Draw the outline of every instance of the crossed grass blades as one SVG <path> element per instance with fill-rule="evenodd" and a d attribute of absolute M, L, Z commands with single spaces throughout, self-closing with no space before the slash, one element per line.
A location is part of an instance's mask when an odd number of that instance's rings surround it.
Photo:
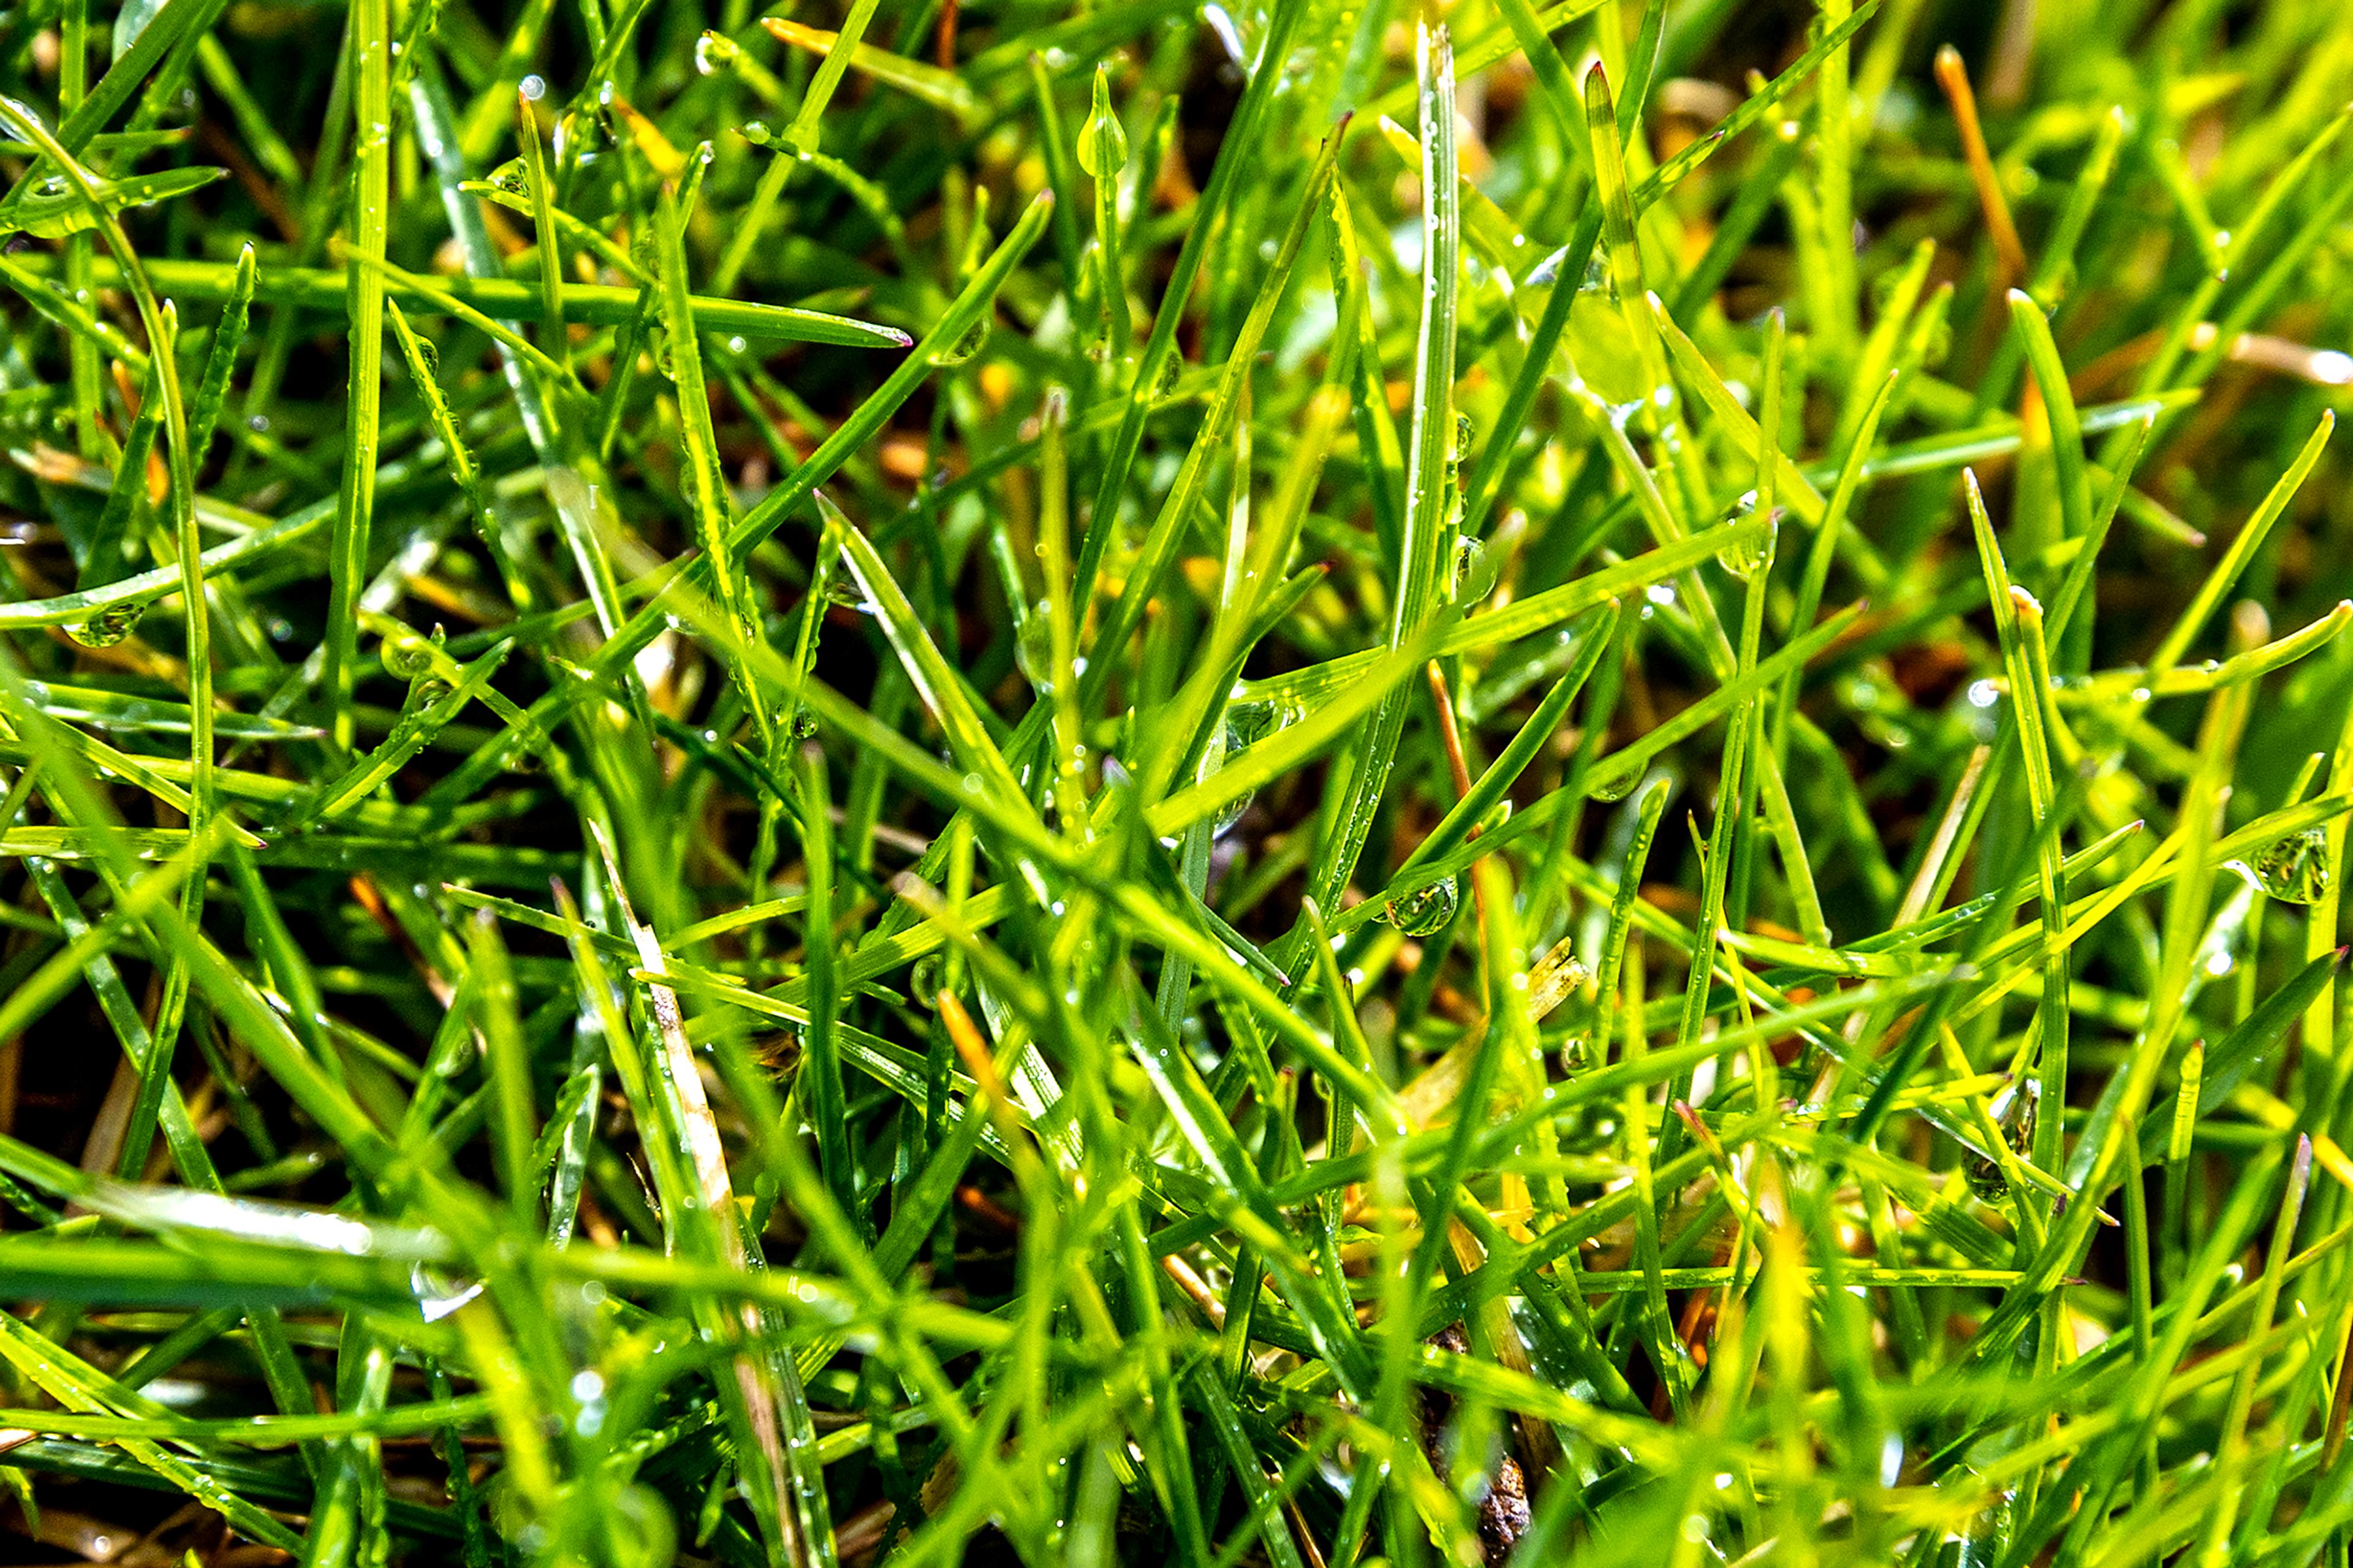
<path fill-rule="evenodd" d="M 2338 901 L 2353 768 L 2353 526 L 2327 450 L 2346 357 L 2353 36 L 2321 5 L 1563 3 L 971 4 L 687 4 L 31 0 L 2 15 L 0 469 L 0 1510 L 10 1559 L 250 1564 L 1401 1563 L 2346 1563 L 2350 1139 Z"/>

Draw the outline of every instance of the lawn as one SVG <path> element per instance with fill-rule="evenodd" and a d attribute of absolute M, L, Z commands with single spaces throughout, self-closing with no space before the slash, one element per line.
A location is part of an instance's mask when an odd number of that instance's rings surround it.
<path fill-rule="evenodd" d="M 179 1568 L 861 1568 L 865 1563 L 1303 1568 L 1904 1563 L 1908 1568 L 2347 1568 L 2353 1560 L 2353 1022 L 2338 972 L 2353 741 L 2353 518 L 2331 432 L 2353 376 L 2353 26 L 2295 0 L 25 0 L 0 18 L 0 1561 Z"/>

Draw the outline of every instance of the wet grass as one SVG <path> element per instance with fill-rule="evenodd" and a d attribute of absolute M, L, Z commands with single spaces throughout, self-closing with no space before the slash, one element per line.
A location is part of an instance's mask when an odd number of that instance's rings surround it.
<path fill-rule="evenodd" d="M 5 1561 L 347 1564 L 1485 1563 L 2339 1564 L 2353 1535 L 2345 1355 L 2353 1306 L 2339 880 L 2353 787 L 2353 530 L 2329 437 L 2347 384 L 2349 45 L 2327 6 L 1552 3 L 876 6 L 357 0 L 343 7 L 36 0 L 0 17 L 0 1552 Z"/>

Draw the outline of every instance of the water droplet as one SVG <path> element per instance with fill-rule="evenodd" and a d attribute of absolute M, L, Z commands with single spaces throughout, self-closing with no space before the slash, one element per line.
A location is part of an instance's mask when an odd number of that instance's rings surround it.
<path fill-rule="evenodd" d="M 647 1486 L 632 1483 L 617 1487 L 609 1493 L 609 1503 L 598 1523 L 598 1533 L 612 1568 L 659 1568 L 675 1559 L 678 1533 L 668 1506 L 659 1494 Z"/>
<path fill-rule="evenodd" d="M 1222 755 L 1229 758 L 1304 717 L 1305 709 L 1294 704 L 1277 704 L 1266 700 L 1230 701 L 1225 712 Z M 1247 791 L 1222 805 L 1213 822 L 1212 837 L 1220 837 L 1229 831 L 1246 813 L 1256 797 L 1256 791 Z"/>
<path fill-rule="evenodd" d="M 380 659 L 386 674 L 401 679 L 414 681 L 434 670 L 438 649 L 433 641 L 404 629 L 385 636 L 379 651 Z"/>
<path fill-rule="evenodd" d="M 1022 622 L 1017 633 L 1015 653 L 1017 664 L 1036 692 L 1041 696 L 1050 696 L 1054 689 L 1054 673 L 1051 624 L 1046 615 L 1033 611 Z"/>
<path fill-rule="evenodd" d="M 1458 410 L 1456 414 L 1452 459 L 1458 466 L 1469 461 L 1475 440 L 1475 425 L 1468 415 Z"/>
<path fill-rule="evenodd" d="M 1591 798 L 1607 803 L 1616 803 L 1625 800 L 1632 792 L 1641 776 L 1641 769 L 1632 767 L 1604 765 L 1589 777 L 1586 787 Z"/>
<path fill-rule="evenodd" d="M 991 329 L 990 320 L 985 315 L 977 321 L 950 347 L 937 351 L 932 355 L 932 364 L 940 367 L 952 367 L 965 363 L 977 354 L 987 342 Z"/>
<path fill-rule="evenodd" d="M 535 102 L 543 99 L 547 92 L 547 84 L 543 78 L 535 73 L 524 77 L 519 84 L 519 91 L 525 100 Z"/>
<path fill-rule="evenodd" d="M 1444 928 L 1454 916 L 1460 899 L 1455 879 L 1450 875 L 1384 906 L 1380 918 L 1407 936 L 1429 936 Z"/>
<path fill-rule="evenodd" d="M 456 1279 L 419 1262 L 412 1268 L 411 1289 L 425 1321 L 429 1323 L 448 1316 L 481 1292 L 482 1287 L 479 1281 Z"/>
<path fill-rule="evenodd" d="M 1498 572 L 1497 554 L 1480 540 L 1466 536 L 1457 540 L 1455 568 L 1455 603 L 1462 605 L 1474 605 L 1486 599 L 1494 588 Z"/>
<path fill-rule="evenodd" d="M 1988 1110 L 1992 1121 L 2011 1151 L 2022 1157 L 2032 1143 L 2038 1117 L 2041 1088 L 2039 1081 L 2030 1079 L 2013 1083 L 1998 1094 Z M 1972 1152 L 1965 1162 L 1966 1177 L 1978 1197 L 1989 1201 L 2000 1197 L 2008 1189 L 2000 1161 Z"/>
<path fill-rule="evenodd" d="M 1778 536 L 1778 517 L 1766 519 L 1762 532 L 1753 537 L 1735 541 L 1717 552 L 1717 563 L 1729 574 L 1745 582 L 1759 572 L 1769 573 L 1775 557 Z"/>
<path fill-rule="evenodd" d="M 710 75 L 733 63 L 737 48 L 733 41 L 717 33 L 706 31 L 698 40 L 694 48 L 694 62 L 699 74 Z"/>
<path fill-rule="evenodd" d="M 923 954 L 915 960 L 910 970 L 909 987 L 915 1001 L 926 1009 L 936 1007 L 936 996 L 943 988 L 944 964 L 943 955 L 935 952 Z"/>
<path fill-rule="evenodd" d="M 2232 862 L 2261 891 L 2280 902 L 2310 905 L 2326 893 L 2332 880 L 2326 828 L 2315 827 L 2278 839 L 2257 854 L 2251 862 Z"/>
<path fill-rule="evenodd" d="M 89 647 L 103 647 L 119 644 L 131 636 L 143 616 L 146 605 L 135 602 L 105 606 L 87 621 L 67 626 L 68 635 L 77 643 Z"/>
<path fill-rule="evenodd" d="M 507 161 L 492 170 L 489 177 L 489 183 L 501 190 L 518 195 L 526 194 L 528 188 L 527 174 L 523 161 L 520 156 Z"/>
<path fill-rule="evenodd" d="M 1108 66 L 1099 66 L 1093 80 L 1092 111 L 1077 142 L 1077 156 L 1082 169 L 1092 178 L 1102 180 L 1116 174 L 1127 162 L 1128 149 L 1125 134 L 1109 102 Z"/>

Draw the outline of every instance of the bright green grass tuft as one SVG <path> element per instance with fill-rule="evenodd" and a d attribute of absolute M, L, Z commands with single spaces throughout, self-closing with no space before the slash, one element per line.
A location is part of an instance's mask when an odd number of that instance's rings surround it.
<path fill-rule="evenodd" d="M 1278 1568 L 1573 1563 L 2268 1568 L 2348 1563 L 2353 1058 L 2337 972 L 2353 740 L 2353 523 L 2328 438 L 2353 368 L 2353 32 L 2327 4 L 1514 1 L 891 5 L 271 0 L 26 0 L 0 37 L 0 1560 L 324 1568 L 997 1563 Z"/>

